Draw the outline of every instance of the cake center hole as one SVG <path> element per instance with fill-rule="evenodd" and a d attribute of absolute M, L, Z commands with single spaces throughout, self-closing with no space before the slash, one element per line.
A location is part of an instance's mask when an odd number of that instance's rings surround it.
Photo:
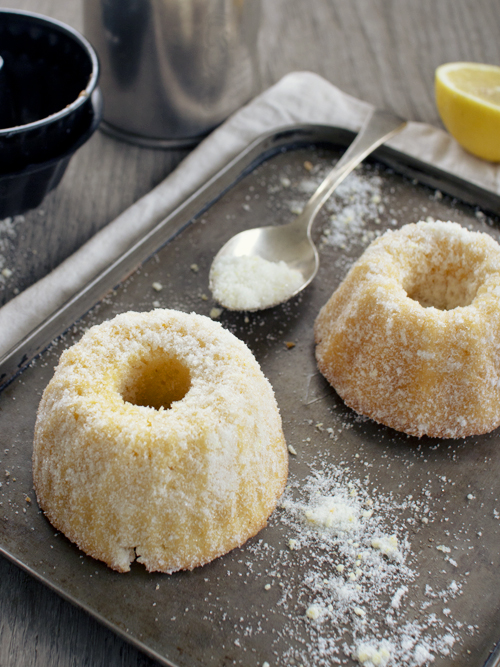
<path fill-rule="evenodd" d="M 424 262 L 402 283 L 408 297 L 418 302 L 424 307 L 433 307 L 440 310 L 451 310 L 457 307 L 465 307 L 471 304 L 475 297 L 479 286 L 478 281 L 471 268 L 470 263 L 466 268 L 465 261 L 438 261 L 443 258 L 435 257 L 432 263 Z"/>
<path fill-rule="evenodd" d="M 191 377 L 188 369 L 182 362 L 175 358 L 145 359 L 132 368 L 128 377 L 122 388 L 121 394 L 124 400 L 134 405 L 153 408 L 157 410 L 161 408 L 169 409 L 173 402 L 181 400 L 189 391 L 191 384 Z"/>

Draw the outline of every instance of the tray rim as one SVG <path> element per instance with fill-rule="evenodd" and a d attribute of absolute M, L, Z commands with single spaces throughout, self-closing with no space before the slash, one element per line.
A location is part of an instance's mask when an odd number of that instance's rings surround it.
<path fill-rule="evenodd" d="M 252 141 L 239 153 L 144 235 L 119 257 L 58 308 L 0 358 L 0 394 L 35 358 L 102 299 L 106 294 L 126 279 L 156 252 L 171 241 L 249 173 L 276 154 L 314 145 L 318 147 L 347 147 L 356 136 L 356 132 L 337 126 L 313 124 L 298 124 L 280 128 L 264 134 Z M 386 145 L 381 145 L 370 157 L 400 174 L 455 198 L 466 204 L 479 207 L 500 217 L 500 195 L 447 171 Z M 145 654 L 167 667 L 177 667 L 174 663 L 116 625 L 90 606 L 68 593 L 63 588 L 32 568 L 0 544 L 0 554 L 69 602 L 80 608 L 113 632 Z M 500 667 L 500 644 L 499 640 L 482 667 Z"/>

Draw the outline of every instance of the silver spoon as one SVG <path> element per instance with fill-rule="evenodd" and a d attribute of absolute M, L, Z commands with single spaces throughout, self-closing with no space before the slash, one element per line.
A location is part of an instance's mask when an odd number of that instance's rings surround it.
<path fill-rule="evenodd" d="M 219 251 L 213 261 L 209 278 L 210 288 L 217 300 L 225 307 L 232 310 L 258 310 L 275 306 L 294 296 L 302 290 L 315 278 L 319 265 L 318 251 L 311 239 L 311 228 L 317 214 L 336 188 L 351 172 L 360 163 L 379 146 L 405 127 L 406 121 L 391 112 L 383 110 L 374 110 L 365 122 L 355 139 L 306 204 L 302 212 L 290 223 L 279 226 L 267 226 L 246 230 L 232 237 Z M 285 295 L 263 295 L 257 305 L 235 305 L 229 301 L 225 303 L 216 284 L 218 272 L 213 269 L 222 257 L 229 258 L 256 257 L 274 263 L 284 262 L 288 268 L 300 272 L 302 281 Z M 250 274 L 248 280 L 253 281 Z M 248 285 L 249 290 L 253 285 Z"/>

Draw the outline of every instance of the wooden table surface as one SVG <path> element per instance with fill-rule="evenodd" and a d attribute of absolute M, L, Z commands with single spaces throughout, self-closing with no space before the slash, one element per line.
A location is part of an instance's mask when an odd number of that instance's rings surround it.
<path fill-rule="evenodd" d="M 500 4 L 493 0 L 263 0 L 264 10 L 259 45 L 259 58 L 263 88 L 271 85 L 289 71 L 310 70 L 318 73 L 348 93 L 411 119 L 440 125 L 433 98 L 433 78 L 435 67 L 444 62 L 464 60 L 500 64 Z M 59 187 L 45 199 L 41 206 L 10 226 L 0 224 L 0 249 L 5 264 L 14 273 L 0 285 L 1 304 L 47 273 L 91 236 L 167 176 L 185 155 L 186 151 L 163 151 L 134 147 L 97 132 L 73 159 Z M 83 612 L 65 601 L 5 559 L 0 557 L 0 667 L 145 667 L 157 664 L 123 641 Z M 81 0 L 5 0 L 2 6 L 39 12 L 63 21 L 80 30 L 82 26 Z"/>

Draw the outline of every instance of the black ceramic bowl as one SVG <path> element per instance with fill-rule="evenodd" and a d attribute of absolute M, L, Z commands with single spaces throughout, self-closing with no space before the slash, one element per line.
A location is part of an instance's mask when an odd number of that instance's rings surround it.
<path fill-rule="evenodd" d="M 14 193 L 18 175 L 25 180 L 29 171 L 33 177 L 33 189 L 44 190 L 40 179 L 46 176 L 48 163 L 63 162 L 67 165 L 70 156 L 96 128 L 102 113 L 100 95 L 97 86 L 99 71 L 98 59 L 93 49 L 86 39 L 73 29 L 57 21 L 32 13 L 0 9 L 0 217 L 23 212 L 8 202 L 9 189 Z M 52 179 L 46 192 L 54 187 Z"/>
<path fill-rule="evenodd" d="M 96 89 L 92 96 L 91 124 L 71 145 L 67 150 L 54 157 L 41 162 L 29 164 L 23 169 L 10 173 L 0 174 L 0 220 L 23 213 L 40 205 L 46 195 L 58 185 L 68 165 L 71 158 L 78 148 L 86 142 L 97 128 L 102 117 L 102 96 L 100 90 Z"/>

